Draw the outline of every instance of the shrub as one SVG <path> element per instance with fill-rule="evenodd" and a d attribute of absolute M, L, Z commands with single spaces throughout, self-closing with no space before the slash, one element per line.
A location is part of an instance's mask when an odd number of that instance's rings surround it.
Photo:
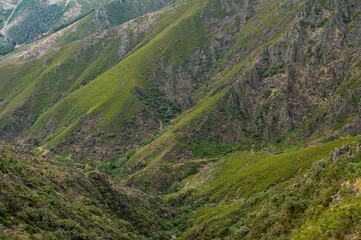
<path fill-rule="evenodd" d="M 271 216 L 271 223 L 273 224 L 280 220 L 281 214 L 279 213 L 272 213 Z"/>
<path fill-rule="evenodd" d="M 233 228 L 232 229 L 233 234 L 236 235 L 241 238 L 246 236 L 249 232 L 250 231 L 248 227 L 246 226 L 241 226 L 239 229 Z"/>
<path fill-rule="evenodd" d="M 75 164 L 76 162 L 76 161 L 71 159 L 67 159 L 67 158 L 63 156 L 59 156 L 54 159 L 58 162 L 70 164 Z"/>
<path fill-rule="evenodd" d="M 221 228 L 222 229 L 218 232 L 218 236 L 220 237 L 222 237 L 226 236 L 229 230 L 229 229 L 230 228 L 225 227 Z"/>
<path fill-rule="evenodd" d="M 115 133 L 110 133 L 105 136 L 108 138 L 114 138 L 116 136 Z"/>
<path fill-rule="evenodd" d="M 174 193 L 178 192 L 181 188 L 181 187 L 180 183 L 176 182 L 174 182 L 170 188 L 170 193 Z"/>
<path fill-rule="evenodd" d="M 5 206 L 1 201 L 0 203 L 0 216 L 1 216 L 5 217 L 7 212 L 7 210 Z"/>
<path fill-rule="evenodd" d="M 128 151 L 125 155 L 125 159 L 126 158 L 129 160 L 136 152 L 136 150 L 130 150 L 132 151 Z"/>
<path fill-rule="evenodd" d="M 272 93 L 272 91 L 270 90 L 266 90 L 264 93 L 263 98 L 265 99 L 269 98 L 269 97 Z"/>
<path fill-rule="evenodd" d="M 296 198 L 294 197 L 287 197 L 285 200 L 285 202 L 282 207 L 288 212 L 290 213 L 294 213 L 302 210 L 303 208 L 303 203 Z"/>
<path fill-rule="evenodd" d="M 27 146 L 26 144 L 26 149 L 31 151 L 35 149 L 37 147 L 35 145 L 29 144 Z"/>
<path fill-rule="evenodd" d="M 320 176 L 325 170 L 326 162 L 325 160 L 321 160 L 319 161 L 318 161 L 314 163 L 313 164 L 312 169 L 311 169 L 313 173 L 313 177 L 316 178 Z"/>
<path fill-rule="evenodd" d="M 54 188 L 51 186 L 47 185 L 44 187 L 44 191 L 49 194 L 54 192 Z"/>
<path fill-rule="evenodd" d="M 181 219 L 177 218 L 176 218 L 173 223 L 173 224 L 175 227 L 179 225 L 180 225 L 181 221 Z"/>
<path fill-rule="evenodd" d="M 168 171 L 169 169 L 169 167 L 167 163 L 161 163 L 160 166 L 160 170 L 163 171 Z"/>

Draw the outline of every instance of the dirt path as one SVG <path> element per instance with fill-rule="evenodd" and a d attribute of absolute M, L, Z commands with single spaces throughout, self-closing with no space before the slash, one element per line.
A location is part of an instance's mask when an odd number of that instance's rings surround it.
<path fill-rule="evenodd" d="M 180 163 L 172 164 L 171 166 L 174 168 L 178 167 L 184 164 L 186 162 L 182 162 Z M 191 160 L 191 162 L 197 162 L 195 163 L 199 162 L 206 161 L 206 162 L 210 160 L 204 159 L 194 159 L 196 160 Z"/>
<path fill-rule="evenodd" d="M 67 0 L 66 4 L 65 5 L 65 9 L 67 7 L 70 1 L 71 0 Z"/>
<path fill-rule="evenodd" d="M 7 26 L 10 19 L 11 19 L 17 8 L 23 1 L 24 0 L 20 0 L 16 6 L 14 8 L 12 12 L 5 22 L 3 27 L 0 31 L 1 34 L 6 38 L 7 38 L 6 32 L 5 30 Z"/>
<path fill-rule="evenodd" d="M 38 147 L 38 148 L 42 153 L 42 155 L 46 155 L 49 151 L 48 149 L 45 149 L 41 147 Z"/>

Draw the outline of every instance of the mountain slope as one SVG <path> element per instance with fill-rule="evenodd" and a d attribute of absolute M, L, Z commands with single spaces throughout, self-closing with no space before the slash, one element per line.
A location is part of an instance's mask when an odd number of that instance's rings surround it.
<path fill-rule="evenodd" d="M 111 1 L 99 6 L 87 1 L 78 1 L 85 5 L 80 19 L 65 21 L 60 25 L 47 23 L 47 36 L 3 57 L 0 67 L 0 138 L 17 146 L 0 144 L 0 239 L 290 239 L 359 239 L 361 164 L 360 148 L 361 62 L 361 2 L 356 0 L 300 0 L 182 0 L 170 6 L 123 23 L 129 19 L 169 4 L 172 1 Z M 29 1 L 21 2 L 6 0 L 0 6 L 5 9 L 1 24 L 10 26 L 22 13 Z M 34 39 L 46 30 L 40 28 L 29 39 Z M 56 7 L 45 1 L 36 6 Z M 67 6 L 66 2 L 54 1 L 57 6 Z M 58 20 L 67 16 L 59 12 Z"/>
<path fill-rule="evenodd" d="M 171 125 L 170 130 L 158 140 L 148 146 L 133 158 L 128 164 L 130 168 L 135 168 L 152 156 L 164 156 L 178 149 L 178 153 L 191 150 L 194 145 L 204 144 L 213 145 L 228 144 L 230 148 L 240 144 L 242 149 L 258 148 L 276 138 L 276 143 L 289 142 L 298 142 L 306 137 L 310 140 L 322 133 L 333 135 L 358 132 L 360 121 L 358 116 L 359 68 L 359 17 L 357 13 L 360 6 L 355 2 L 344 4 L 337 1 L 314 2 L 308 1 L 291 2 L 278 0 L 254 2 L 183 1 L 169 8 L 142 18 L 118 28 L 126 29 L 128 34 L 133 35 L 128 26 L 133 30 L 143 25 L 149 26 L 130 41 L 130 47 L 124 55 L 105 66 L 87 65 L 89 70 L 98 72 L 86 81 L 95 80 L 81 88 L 79 73 L 63 75 L 62 81 L 66 81 L 65 76 L 78 83 L 58 93 L 56 88 L 45 105 L 36 103 L 40 108 L 34 116 L 25 115 L 28 125 L 16 127 L 11 134 L 36 145 L 47 143 L 47 148 L 54 148 L 59 153 L 89 160 L 103 158 L 116 159 L 128 150 L 138 147 L 151 136 L 163 131 L 165 126 L 179 113 L 184 112 Z M 31 100 L 26 100 L 28 93 L 22 92 L 17 99 L 3 101 L 2 121 L 3 129 L 11 130 L 15 112 L 23 112 L 22 108 L 31 109 Z M 69 48 L 85 46 L 95 35 L 83 41 L 75 43 L 58 50 L 54 54 L 64 54 Z M 105 41 L 105 37 L 98 42 L 114 53 L 119 45 Z M 69 55 L 62 63 L 73 65 Z M 50 76 L 57 76 L 54 63 Z M 24 134 L 22 130 L 32 125 L 32 130 Z M 33 74 L 40 67 L 34 67 L 28 74 Z M 101 33 L 107 35 L 117 28 Z M 104 62 L 101 55 L 96 64 Z M 5 72 L 10 65 L 4 65 Z M 317 139 L 320 143 L 326 139 Z M 62 86 L 72 85 L 68 82 Z M 80 87 L 78 91 L 68 94 Z M 274 148 L 275 143 L 268 146 Z M 108 60 L 113 58 L 105 55 Z"/>
<path fill-rule="evenodd" d="M 283 5 L 279 2 L 273 5 L 269 2 L 263 6 L 264 11 L 268 11 L 273 18 L 267 18 L 261 7 L 246 25 L 247 32 L 239 38 L 240 44 L 235 44 L 228 57 L 237 64 L 228 64 L 226 69 L 218 74 L 217 82 L 222 90 L 217 90 L 177 118 L 171 128 L 156 140 L 139 151 L 127 164 L 128 174 L 135 174 L 129 178 L 130 184 L 142 186 L 145 180 L 160 173 L 163 177 L 160 181 L 153 177 L 149 185 L 163 191 L 168 189 L 173 181 L 181 181 L 170 174 L 164 177 L 160 169 L 161 164 L 185 163 L 200 158 L 213 158 L 231 151 L 235 148 L 259 150 L 263 147 L 272 151 L 281 151 L 288 148 L 297 148 L 303 145 L 324 142 L 344 134 L 359 133 L 360 119 L 359 107 L 360 99 L 358 94 L 360 90 L 359 45 L 355 40 L 360 38 L 356 25 L 360 24 L 357 10 L 360 6 L 353 5 L 353 15 L 349 14 L 350 21 L 343 21 L 344 15 L 337 10 L 331 13 L 328 8 L 344 10 L 344 6 L 333 8 L 338 2 L 329 1 L 322 6 L 308 1 L 298 5 Z M 284 19 L 285 25 L 284 32 L 276 32 L 271 36 L 268 26 L 279 19 Z M 320 13 L 314 23 L 305 24 L 305 16 L 312 20 L 312 12 L 319 8 L 323 9 L 325 16 L 332 16 L 328 21 L 321 21 L 326 18 Z M 273 15 L 269 9 L 270 5 L 281 10 L 286 6 L 290 7 L 279 15 Z M 268 35 L 272 39 L 266 46 L 257 47 Z M 237 55 L 251 50 L 256 49 L 246 58 Z M 260 38 L 256 42 L 253 35 L 262 34 Z M 348 42 L 340 45 L 341 38 Z M 240 48 L 248 46 L 244 51 L 239 50 L 236 46 Z M 262 31 L 262 23 L 266 25 L 264 31 Z M 342 35 L 338 29 L 344 29 Z M 307 43 L 300 47 L 300 43 Z M 235 57 L 241 61 L 234 61 Z M 339 68 L 343 70 L 335 72 Z"/>
<path fill-rule="evenodd" d="M 252 193 L 242 194 L 238 191 L 239 196 L 219 203 L 211 203 L 201 204 L 204 198 L 199 198 L 195 195 L 186 194 L 186 198 L 180 194 L 171 196 L 171 202 L 177 203 L 180 199 L 188 208 L 196 209 L 185 217 L 186 224 L 180 227 L 185 230 L 180 239 L 214 239 L 218 238 L 241 239 L 260 239 L 264 238 L 281 239 L 302 239 L 359 238 L 360 234 L 358 211 L 360 211 L 359 202 L 359 170 L 360 160 L 359 143 L 351 145 L 346 144 L 341 148 L 336 148 L 330 157 L 322 158 L 312 164 L 311 168 L 306 171 L 294 171 L 291 178 L 285 178 L 272 184 L 268 187 L 261 190 L 257 186 L 253 188 L 253 177 L 259 177 L 268 180 L 272 172 L 259 170 L 258 174 L 250 173 L 248 177 L 244 178 L 241 188 L 251 191 L 262 191 Z M 216 174 L 218 180 L 230 181 L 227 193 L 236 193 L 230 183 L 237 184 L 238 182 Z M 289 166 L 281 164 L 276 171 L 277 175 Z M 256 185 L 272 183 L 268 181 L 256 182 Z M 227 165 L 224 170 L 233 171 Z M 204 185 L 212 185 L 206 179 Z M 348 138 L 347 142 L 354 142 Z M 198 189 L 205 189 L 201 185 Z M 233 168 L 236 161 L 233 159 Z M 217 197 L 223 198 L 222 194 Z M 218 170 L 222 170 L 222 166 Z"/>
<path fill-rule="evenodd" d="M 143 38 L 136 39 L 150 27 L 146 25 L 137 32 L 128 32 L 128 25 L 124 25 L 116 29 L 110 30 L 105 34 L 100 34 L 93 38 L 84 40 L 67 46 L 61 49 L 61 51 L 51 52 L 42 57 L 29 62 L 2 66 L 1 69 L 3 77 L 1 95 L 3 99 L 2 105 L 7 108 L 4 112 L 12 112 L 19 108 L 27 108 L 30 112 L 23 112 L 25 119 L 21 119 L 21 125 L 27 125 L 33 121 L 48 107 L 60 100 L 63 95 L 66 95 L 91 81 L 103 72 L 110 68 L 123 58 L 131 48 L 129 41 L 135 43 Z M 16 132 L 12 132 L 13 137 L 20 131 Z M 9 72 L 9 68 L 17 69 Z M 115 47 L 119 51 L 113 51 Z M 38 99 L 36 97 L 37 93 L 39 93 Z M 130 38 L 128 34 L 132 34 Z"/>
<path fill-rule="evenodd" d="M 63 45 L 88 36 L 96 32 L 116 26 L 149 12 L 157 10 L 174 2 L 172 1 L 94 1 L 71 1 L 65 0 L 51 1 L 23 0 L 18 2 L 14 1 L 12 5 L 5 1 L 0 7 L 4 11 L 4 15 L 0 17 L 4 19 L 3 27 L 0 30 L 0 55 L 4 55 L 12 51 L 15 47 L 24 55 L 28 58 L 34 56 L 38 56 L 40 51 L 45 51 L 54 46 Z M 27 43 L 30 43 L 37 39 L 41 39 L 50 34 L 46 40 L 41 41 L 29 47 Z M 6 11 L 12 11 L 9 17 Z M 19 55 L 19 52 L 14 54 L 13 58 Z M 10 61 L 6 58 L 4 61 Z"/>
<path fill-rule="evenodd" d="M 47 159 L 36 157 L 32 155 L 0 142 L 0 180 L 1 184 L 0 211 L 0 235 L 2 239 L 13 239 L 17 237 L 24 239 L 39 238 L 52 239 L 140 239 L 157 238 L 157 232 L 162 231 L 164 236 L 164 230 L 170 227 L 164 222 L 171 218 L 169 209 L 161 199 L 147 195 L 137 190 L 126 188 L 115 182 L 105 175 L 95 172 L 83 173 L 79 168 Z"/>
<path fill-rule="evenodd" d="M 359 237 L 359 218 L 360 206 L 359 202 L 360 168 L 360 135 L 359 137 L 338 140 L 319 146 L 275 156 L 265 153 L 251 153 L 239 152 L 230 154 L 204 171 L 190 177 L 183 183 L 184 187 L 178 192 L 165 196 L 170 206 L 159 198 L 150 196 L 140 191 L 122 186 L 113 179 L 73 160 L 58 157 L 55 161 L 33 155 L 3 143 L 0 146 L 0 190 L 2 194 L 0 200 L 0 237 L 4 239 L 24 238 L 65 239 L 168 239 L 176 237 L 180 239 L 241 239 L 280 238 L 302 239 Z M 213 191 L 223 188 L 223 192 Z M 335 151 L 328 152 L 336 146 Z"/>

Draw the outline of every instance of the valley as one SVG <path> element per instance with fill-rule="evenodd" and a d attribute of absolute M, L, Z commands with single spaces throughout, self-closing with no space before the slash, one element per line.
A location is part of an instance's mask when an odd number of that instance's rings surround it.
<path fill-rule="evenodd" d="M 2 42 L 0 48 L 8 49 L 9 39 L 18 47 L 4 51 L 0 60 L 0 142 L 0 239 L 358 239 L 361 234 L 359 225 L 361 208 L 359 196 L 361 159 L 360 151 L 361 137 L 361 4 L 356 0 L 244 0 L 114 1 L 49 1 L 23 0 L 23 2 L 7 1 L 1 5 Z M 30 21 L 26 16 L 36 16 L 43 20 L 32 25 L 36 31 L 23 35 Z M 33 1 L 38 8 L 25 8 Z M 21 33 L 19 38 L 11 32 Z"/>

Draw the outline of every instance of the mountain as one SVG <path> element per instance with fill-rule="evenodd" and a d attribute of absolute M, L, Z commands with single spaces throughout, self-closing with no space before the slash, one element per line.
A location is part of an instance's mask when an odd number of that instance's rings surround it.
<path fill-rule="evenodd" d="M 16 0 L 12 1 L 3 1 L 0 5 L 0 55 L 5 55 L 17 48 L 22 48 L 35 40 L 40 39 L 57 32 L 72 25 L 68 31 L 61 31 L 56 38 L 62 37 L 62 42 L 68 43 L 73 41 L 78 40 L 98 31 L 113 27 L 149 12 L 154 11 L 172 3 L 172 0 L 150 1 L 143 0 L 139 1 L 123 0 L 125 1 L 93 0 L 82 1 L 78 0 L 48 0 L 44 1 L 34 0 Z"/>
<path fill-rule="evenodd" d="M 122 17 L 112 23 L 110 16 L 119 17 L 124 2 L 108 2 L 66 27 L 3 57 L 0 64 L 0 138 L 50 161 L 57 159 L 83 168 L 85 182 L 92 181 L 89 176 L 106 174 L 123 189 L 129 189 L 145 196 L 159 196 L 166 202 L 160 202 L 175 212 L 171 220 L 159 215 L 158 229 L 146 229 L 166 239 L 279 239 L 359 238 L 360 232 L 358 226 L 360 205 L 358 199 L 360 154 L 361 56 L 361 3 L 356 0 L 181 0 L 169 6 L 170 2 L 144 2 L 156 7 L 136 13 L 143 16 L 135 17 L 129 7 L 124 11 L 134 19 L 126 22 Z M 170 221 L 172 226 L 165 227 L 161 223 Z M 157 236 L 139 234 L 153 239 Z"/>
<path fill-rule="evenodd" d="M 44 145 L 48 148 L 56 148 L 57 154 L 72 155 L 78 159 L 117 158 L 129 150 L 136 148 L 153 136 L 165 132 L 159 142 L 167 136 L 173 141 L 166 140 L 168 150 L 183 144 L 182 151 L 204 143 L 212 145 L 227 144 L 228 148 L 241 144 L 244 149 L 260 148 L 276 138 L 277 142 L 298 142 L 303 139 L 315 140 L 320 133 L 330 137 L 358 131 L 359 58 L 358 5 L 351 3 L 343 6 L 339 1 L 320 3 L 277 1 L 273 4 L 267 1 L 250 7 L 234 2 L 234 9 L 225 4 L 204 1 L 190 2 L 178 2 L 171 7 L 67 45 L 39 58 L 15 65 L 2 65 L 0 70 L 3 86 L 0 118 L 5 132 L 14 140 L 24 139 L 35 146 Z"/>
<path fill-rule="evenodd" d="M 103 1 L 74 1 L 62 0 L 48 1 L 26 0 L 15 0 L 13 1 L 3 1 L 0 6 L 1 12 L 1 29 L 0 31 L 2 39 L 2 54 L 5 54 L 13 49 L 16 45 L 20 45 L 38 38 L 47 33 L 63 26 L 90 13 L 95 6 L 103 3 Z"/>

